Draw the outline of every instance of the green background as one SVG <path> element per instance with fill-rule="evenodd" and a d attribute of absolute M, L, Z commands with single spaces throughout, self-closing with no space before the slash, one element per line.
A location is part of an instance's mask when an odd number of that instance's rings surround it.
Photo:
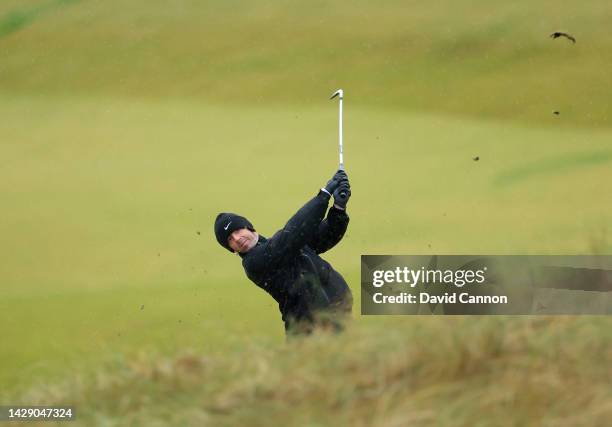
<path fill-rule="evenodd" d="M 263 235 L 270 236 L 329 179 L 337 166 L 337 103 L 327 99 L 339 86 L 345 90 L 345 162 L 352 185 L 349 231 L 340 245 L 325 256 L 352 286 L 359 309 L 360 254 L 611 254 L 612 160 L 610 3 L 603 0 L 581 2 L 535 1 L 344 2 L 336 1 L 187 1 L 3 0 L 0 4 L 0 200 L 0 383 L 8 393 L 42 382 L 61 380 L 78 372 L 95 371 L 101 362 L 116 354 L 171 353 L 183 348 L 228 358 L 253 341 L 282 348 L 285 339 L 276 303 L 244 276 L 239 259 L 217 246 L 211 227 L 218 211 L 232 211 L 246 215 Z M 569 31 L 578 43 L 548 37 L 552 31 Z M 356 325 L 379 322 L 356 315 Z"/>

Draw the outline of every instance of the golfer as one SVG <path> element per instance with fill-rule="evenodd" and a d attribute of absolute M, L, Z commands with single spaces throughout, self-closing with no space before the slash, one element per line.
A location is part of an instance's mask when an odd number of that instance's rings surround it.
<path fill-rule="evenodd" d="M 287 335 L 309 334 L 316 328 L 338 331 L 342 330 L 343 320 L 349 316 L 352 308 L 352 294 L 343 277 L 318 255 L 334 247 L 341 240 L 348 226 L 349 218 L 346 212 L 347 203 L 350 197 L 350 186 L 347 175 L 343 170 L 339 170 L 326 185 L 293 216 L 282 229 L 269 238 L 259 235 L 251 223 L 244 217 L 231 213 L 220 213 L 215 220 L 214 229 L 217 241 L 226 249 L 239 255 L 246 274 L 251 281 L 271 295 L 278 302 Z M 334 202 L 325 215 L 329 201 L 333 196 Z"/>

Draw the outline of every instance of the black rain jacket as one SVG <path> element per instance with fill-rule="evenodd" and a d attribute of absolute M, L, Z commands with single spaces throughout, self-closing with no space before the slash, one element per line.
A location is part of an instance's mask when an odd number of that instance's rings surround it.
<path fill-rule="evenodd" d="M 319 255 L 335 246 L 342 238 L 348 226 L 349 218 L 345 211 L 331 207 L 324 219 L 330 196 L 321 190 L 319 194 L 306 203 L 288 222 L 285 227 L 268 239 L 260 235 L 256 246 L 246 253 L 241 253 L 242 264 L 249 279 L 272 296 L 277 301 L 287 332 L 297 323 L 314 323 L 317 313 L 339 309 L 349 312 L 352 305 L 352 294 L 345 280 L 329 263 L 322 259 Z"/>

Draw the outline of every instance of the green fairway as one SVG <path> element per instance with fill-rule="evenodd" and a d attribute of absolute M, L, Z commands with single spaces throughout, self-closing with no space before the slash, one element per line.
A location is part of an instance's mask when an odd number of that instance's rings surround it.
<path fill-rule="evenodd" d="M 169 350 L 185 346 L 208 351 L 222 351 L 241 337 L 257 337 L 283 343 L 282 328 L 276 304 L 245 278 L 238 258 L 218 247 L 211 230 L 214 217 L 222 209 L 246 214 L 264 235 L 271 235 L 322 185 L 335 168 L 335 106 L 323 102 L 320 108 L 289 107 L 282 110 L 273 108 L 216 107 L 191 103 L 147 103 L 85 98 L 6 97 L 2 99 L 0 132 L 8 138 L 1 148 L 3 209 L 0 275 L 3 279 L 2 320 L 10 345 L 1 351 L 2 379 L 27 383 L 36 379 L 39 371 L 57 374 L 73 363 L 95 364 L 103 355 L 115 352 L 135 353 L 147 349 Z M 354 189 L 349 233 L 338 249 L 325 256 L 345 275 L 357 293 L 360 254 L 473 253 L 517 253 L 548 254 L 610 253 L 609 188 L 612 132 L 525 127 L 454 119 L 449 117 L 349 108 L 346 113 L 346 160 Z"/>
<path fill-rule="evenodd" d="M 325 257 L 346 279 L 354 293 L 355 336 L 369 336 L 364 348 L 371 352 L 390 330 L 405 331 L 418 324 L 424 327 L 419 342 L 431 353 L 436 342 L 423 338 L 448 328 L 447 340 L 476 341 L 499 325 L 506 334 L 517 319 L 502 318 L 480 327 L 463 321 L 360 317 L 360 255 L 370 254 L 612 254 L 612 126 L 609 23 L 612 15 L 608 0 L 563 4 L 550 0 L 515 2 L 489 1 L 418 3 L 395 0 L 343 2 L 148 1 L 6 0 L 0 4 L 0 330 L 0 405 L 7 396 L 95 373 L 104 365 L 104 375 L 115 378 L 108 361 L 172 358 L 186 349 L 224 362 L 229 372 L 252 347 L 267 349 L 257 357 L 278 356 L 277 380 L 296 364 L 287 353 L 301 348 L 287 345 L 277 303 L 245 277 L 239 258 L 217 245 L 212 226 L 219 211 L 237 212 L 249 218 L 259 233 L 269 237 L 329 179 L 337 167 L 337 104 L 327 99 L 338 87 L 345 89 L 344 120 L 345 161 L 352 188 L 349 229 L 343 241 Z M 550 322 L 551 348 L 562 352 L 561 338 L 591 331 L 597 338 L 611 325 L 608 319 Z M 313 365 L 333 363 L 335 349 L 321 350 L 315 340 L 308 351 L 322 356 L 302 375 L 328 375 Z M 247 400 L 246 409 L 229 420 L 245 423 L 258 400 Z M 578 43 L 548 37 L 552 31 L 569 31 Z M 585 338 L 575 357 L 593 352 Z M 423 390 L 420 402 L 432 402 L 436 391 Z M 542 343 L 513 350 L 544 352 Z M 239 387 L 232 379 L 212 390 Z M 85 394 L 99 399 L 98 391 L 85 387 Z M 465 335 L 453 328 L 456 323 L 469 328 Z M 357 371 L 372 359 L 355 360 Z M 526 319 L 521 328 L 536 328 Z M 112 425 L 99 418 L 93 425 Z M 74 398 L 65 388 L 59 396 Z M 342 419 L 355 425 L 349 414 Z"/>

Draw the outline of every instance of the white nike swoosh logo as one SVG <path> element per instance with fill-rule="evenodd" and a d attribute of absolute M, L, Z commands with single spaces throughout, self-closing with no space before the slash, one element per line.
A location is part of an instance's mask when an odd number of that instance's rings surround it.
<path fill-rule="evenodd" d="M 231 220 L 224 228 L 224 230 L 228 230 L 228 228 L 231 223 Z"/>

